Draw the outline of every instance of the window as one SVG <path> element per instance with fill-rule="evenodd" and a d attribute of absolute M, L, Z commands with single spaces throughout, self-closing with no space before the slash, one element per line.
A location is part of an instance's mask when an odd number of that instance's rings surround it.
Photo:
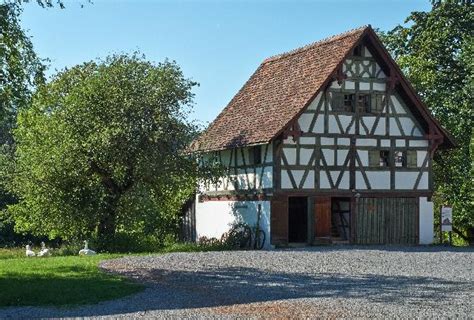
<path fill-rule="evenodd" d="M 368 94 L 358 94 L 356 108 L 357 106 L 357 112 L 361 113 L 370 112 L 370 95 Z"/>
<path fill-rule="evenodd" d="M 394 158 L 395 167 L 406 167 L 407 165 L 406 152 L 400 151 L 395 151 L 395 160 Z"/>
<path fill-rule="evenodd" d="M 388 150 L 369 150 L 369 166 L 372 167 L 389 167 L 390 165 L 390 151 Z"/>
<path fill-rule="evenodd" d="M 414 168 L 418 167 L 417 162 L 417 151 L 415 150 L 408 150 L 406 153 L 406 157 L 407 167 Z"/>
<path fill-rule="evenodd" d="M 258 165 L 262 163 L 261 154 L 261 149 L 262 149 L 260 145 L 252 147 L 251 147 L 248 149 L 249 153 L 249 165 Z"/>
<path fill-rule="evenodd" d="M 353 111 L 354 99 L 355 95 L 353 94 L 344 94 L 344 100 L 343 105 L 344 111 L 352 112 Z"/>
<path fill-rule="evenodd" d="M 385 98 L 385 94 L 372 94 L 371 99 L 370 112 L 377 113 L 383 112 L 384 110 Z"/>

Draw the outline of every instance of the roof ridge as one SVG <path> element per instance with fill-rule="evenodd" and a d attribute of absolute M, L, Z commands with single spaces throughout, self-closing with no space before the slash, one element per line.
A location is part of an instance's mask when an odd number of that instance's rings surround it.
<path fill-rule="evenodd" d="M 357 31 L 364 30 L 372 26 L 369 24 L 363 26 L 346 31 L 342 33 L 331 36 L 314 42 L 292 50 L 268 57 L 261 63 L 263 64 L 277 60 L 286 57 L 301 53 L 316 46 L 324 43 L 326 44 L 349 36 Z"/>

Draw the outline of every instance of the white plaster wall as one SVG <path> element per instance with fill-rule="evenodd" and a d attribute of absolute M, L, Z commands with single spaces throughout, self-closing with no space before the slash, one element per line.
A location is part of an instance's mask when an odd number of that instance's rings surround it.
<path fill-rule="evenodd" d="M 402 172 L 398 171 L 400 172 L 395 172 L 395 188 L 398 189 L 413 189 L 417 178 L 419 173 L 417 172 Z"/>
<path fill-rule="evenodd" d="M 267 249 L 271 248 L 270 243 L 270 201 L 208 201 L 202 202 L 196 201 L 196 231 L 198 239 L 204 236 L 210 238 L 214 237 L 220 239 L 223 233 L 228 232 L 235 223 L 243 222 L 248 224 L 252 227 L 256 226 L 257 216 L 257 205 L 262 204 L 262 211 L 260 227 L 266 233 L 265 248 Z"/>
<path fill-rule="evenodd" d="M 366 171 L 366 174 L 372 189 L 390 189 L 390 171 Z"/>
<path fill-rule="evenodd" d="M 426 197 L 420 197 L 419 200 L 419 244 L 432 244 L 434 239 L 434 221 L 433 202 L 429 201 Z"/>

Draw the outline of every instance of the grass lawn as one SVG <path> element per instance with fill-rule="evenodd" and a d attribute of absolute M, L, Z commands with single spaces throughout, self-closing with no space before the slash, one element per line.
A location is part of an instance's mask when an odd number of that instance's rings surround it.
<path fill-rule="evenodd" d="M 99 270 L 98 265 L 101 260 L 119 257 L 124 255 L 101 254 L 94 256 L 81 257 L 77 256 L 63 256 L 42 258 L 36 257 L 27 259 L 24 255 L 24 249 L 12 250 L 0 249 L 0 307 L 13 306 L 72 306 L 82 304 L 92 304 L 102 301 L 121 297 L 141 291 L 143 286 L 119 276 L 107 274 Z"/>

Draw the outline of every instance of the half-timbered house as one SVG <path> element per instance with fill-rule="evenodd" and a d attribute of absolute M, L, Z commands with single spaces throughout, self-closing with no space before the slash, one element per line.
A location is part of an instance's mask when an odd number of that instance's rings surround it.
<path fill-rule="evenodd" d="M 261 208 L 262 216 L 261 226 L 267 232 L 268 246 L 298 243 L 415 244 L 430 244 L 433 240 L 433 205 L 431 198 L 433 189 L 432 158 L 437 149 L 454 147 L 453 139 L 432 116 L 383 45 L 371 27 L 367 26 L 341 34 L 265 60 L 205 132 L 192 143 L 192 149 L 218 159 L 227 171 L 216 184 L 201 183 L 193 210 L 196 236 L 218 237 L 238 221 L 256 224 L 257 208 Z"/>

